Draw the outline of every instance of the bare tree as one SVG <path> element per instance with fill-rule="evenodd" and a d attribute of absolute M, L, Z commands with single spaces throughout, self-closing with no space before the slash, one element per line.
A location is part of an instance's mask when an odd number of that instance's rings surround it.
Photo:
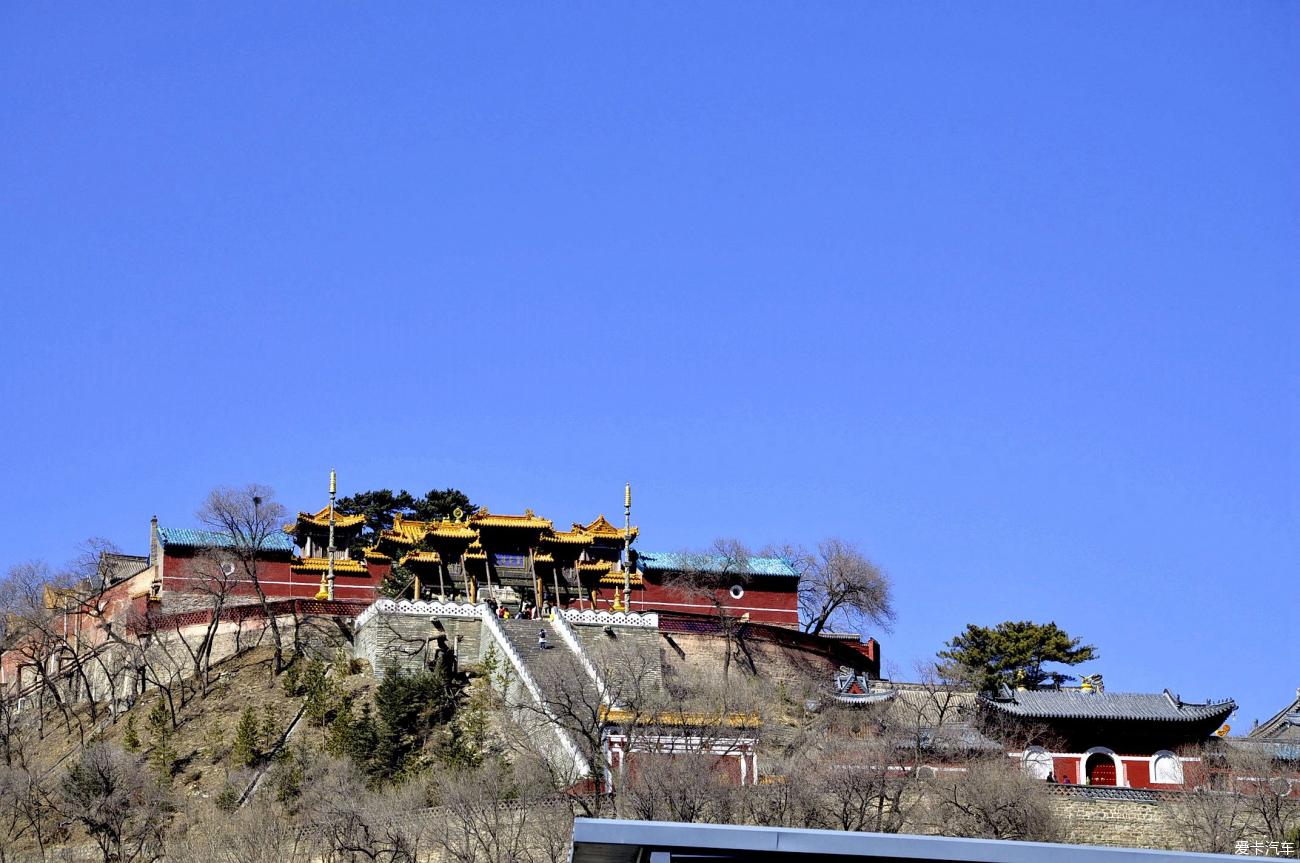
<path fill-rule="evenodd" d="M 86 730 L 81 718 L 73 709 L 72 689 L 68 684 L 67 664 L 76 659 L 76 634 L 80 624 L 78 592 L 66 573 L 54 574 L 45 562 L 23 563 L 10 569 L 5 579 L 6 611 L 6 638 L 9 656 L 18 666 L 14 688 L 17 693 L 30 688 L 40 722 L 38 732 L 43 735 L 46 713 L 52 708 L 61 717 L 66 733 L 84 735 Z"/>
<path fill-rule="evenodd" d="M 1248 837 L 1270 842 L 1293 841 L 1295 832 L 1300 829 L 1300 801 L 1290 796 L 1290 784 L 1285 776 L 1284 766 L 1266 746 L 1241 741 L 1233 745 L 1206 746 L 1198 750 L 1200 770 L 1186 774 L 1182 793 L 1162 799 L 1162 806 L 1167 818 L 1177 827 L 1187 850 L 1232 854 L 1238 842 Z"/>
<path fill-rule="evenodd" d="M 270 800 L 258 797 L 255 803 L 228 814 L 219 810 L 204 812 L 192 822 L 180 837 L 169 841 L 168 860 L 177 863 L 306 863 L 313 858 L 312 850 L 308 848 L 304 831 L 290 820 L 289 816 Z"/>
<path fill-rule="evenodd" d="M 816 634 L 837 621 L 849 626 L 858 626 L 865 620 L 888 631 L 896 616 L 892 601 L 892 586 L 886 574 L 854 544 L 835 538 L 828 538 L 811 550 L 798 546 L 786 546 L 766 552 L 786 559 L 800 573 L 799 602 L 804 631 Z"/>
<path fill-rule="evenodd" d="M 1058 841 L 1061 834 L 1060 825 L 1047 797 L 1047 784 L 1026 775 L 1009 759 L 1000 753 L 967 761 L 962 772 L 941 775 L 929 785 L 932 827 L 945 835 L 1033 841 Z"/>
<path fill-rule="evenodd" d="M 104 863 L 128 863 L 159 860 L 164 850 L 164 838 L 174 807 L 170 797 L 136 758 L 111 745 L 101 743 L 83 750 L 64 778 L 60 790 L 59 806 L 66 818 L 80 825 L 101 851 Z"/>
<path fill-rule="evenodd" d="M 820 784 L 820 772 L 817 766 L 804 759 L 783 762 L 776 773 L 771 774 L 767 783 L 747 790 L 740 800 L 746 822 L 767 826 L 818 829 L 830 827 Z"/>
<path fill-rule="evenodd" d="M 561 839 L 571 819 L 567 802 L 556 795 L 549 785 L 549 774 L 539 763 L 521 760 L 511 765 L 488 763 L 475 770 L 444 775 L 435 779 L 438 813 L 430 838 L 442 859 L 464 863 L 556 863 L 567 858 L 567 842 Z"/>
<path fill-rule="evenodd" d="M 316 840 L 323 859 L 331 861 L 375 861 L 379 863 L 417 863 L 422 836 L 422 822 L 406 817 L 414 810 L 422 808 L 427 802 L 418 788 L 411 785 L 375 792 L 367 790 L 364 777 L 352 761 L 319 755 L 309 763 L 303 783 L 303 794 L 299 802 L 300 819 L 308 834 Z"/>
<path fill-rule="evenodd" d="M 1235 845 L 1245 834 L 1249 819 L 1249 814 L 1242 795 L 1229 791 L 1200 786 L 1186 789 L 1183 793 L 1167 796 L 1160 801 L 1162 810 L 1181 838 L 1185 850 L 1214 853 L 1232 853 Z"/>
<path fill-rule="evenodd" d="M 636 758 L 636 769 L 627 780 L 620 794 L 624 797 L 623 816 L 638 819 L 698 823 L 704 822 L 723 823 L 736 808 L 737 787 L 724 783 L 716 770 L 711 770 L 707 755 L 643 753 Z"/>
<path fill-rule="evenodd" d="M 229 539 L 229 552 L 238 578 L 252 585 L 272 634 L 274 651 L 272 673 L 278 675 L 284 668 L 284 644 L 279 624 L 270 607 L 261 576 L 261 562 L 268 548 L 270 538 L 279 532 L 286 517 L 286 509 L 274 499 L 274 491 L 265 485 L 250 484 L 240 488 L 218 487 L 211 492 L 197 515 L 201 522 Z"/>
<path fill-rule="evenodd" d="M 749 582 L 751 552 L 736 539 L 717 539 L 707 552 L 687 552 L 678 556 L 683 562 L 681 569 L 666 579 L 665 589 L 692 604 L 707 607 L 724 642 L 722 673 L 723 680 L 728 679 L 734 657 L 745 664 L 753 674 L 757 672 L 744 640 L 744 633 L 748 615 L 736 615 L 727 605 L 728 591 L 735 585 L 743 586 Z"/>
<path fill-rule="evenodd" d="M 47 786 L 37 774 L 24 766 L 0 766 L 0 863 L 20 859 L 23 852 L 34 844 L 41 860 L 45 859 L 45 849 L 52 839 L 58 835 L 59 829 Z"/>
<path fill-rule="evenodd" d="M 1250 744 L 1243 744 L 1229 749 L 1225 761 L 1235 785 L 1234 790 L 1244 797 L 1244 805 L 1252 825 L 1266 842 L 1281 842 L 1295 839 L 1300 829 L 1300 800 L 1290 795 L 1291 783 L 1287 777 L 1286 765 L 1271 749 Z"/>

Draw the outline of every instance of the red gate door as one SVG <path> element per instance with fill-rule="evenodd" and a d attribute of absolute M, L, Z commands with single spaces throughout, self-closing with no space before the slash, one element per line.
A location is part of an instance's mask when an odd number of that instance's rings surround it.
<path fill-rule="evenodd" d="M 1115 786 L 1117 782 L 1116 766 L 1114 762 L 1109 756 L 1102 753 L 1093 753 L 1086 762 L 1086 774 L 1089 785 L 1110 786 Z"/>

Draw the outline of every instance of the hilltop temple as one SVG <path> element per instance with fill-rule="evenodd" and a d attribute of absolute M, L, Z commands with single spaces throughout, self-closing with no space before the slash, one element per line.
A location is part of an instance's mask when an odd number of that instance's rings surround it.
<path fill-rule="evenodd" d="M 636 551 L 634 545 L 641 533 L 628 516 L 619 528 L 602 514 L 587 523 L 573 522 L 567 530 L 528 509 L 521 514 L 501 514 L 483 510 L 425 522 L 396 514 L 391 528 L 380 531 L 358 560 L 349 553 L 366 526 L 364 516 L 336 512 L 332 503 L 315 512 L 299 512 L 294 522 L 260 540 L 256 579 L 268 598 L 370 602 L 380 597 L 380 586 L 387 581 L 385 593 L 412 600 L 489 601 L 517 612 L 528 606 L 600 611 L 662 611 L 689 614 L 746 616 L 754 622 L 798 627 L 798 574 L 786 561 L 776 558 Z M 217 532 L 159 526 L 155 519 L 151 528 L 151 552 L 147 566 L 152 594 L 203 591 L 224 579 L 238 592 L 252 592 L 252 579 L 240 567 L 223 561 L 222 551 L 234 548 L 230 538 Z M 624 501 L 630 516 L 630 488 Z"/>

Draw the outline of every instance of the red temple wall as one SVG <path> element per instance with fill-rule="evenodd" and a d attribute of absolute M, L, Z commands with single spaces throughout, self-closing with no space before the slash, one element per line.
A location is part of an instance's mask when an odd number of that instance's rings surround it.
<path fill-rule="evenodd" d="M 294 572 L 292 562 L 284 560 L 261 561 L 258 566 L 258 579 L 265 594 L 272 598 L 314 598 L 320 587 L 322 575 L 318 572 Z M 338 600 L 359 600 L 372 601 L 378 597 L 377 587 L 389 570 L 388 564 L 367 564 L 367 574 L 335 573 L 334 598 Z M 194 557 L 168 554 L 164 556 L 162 583 L 164 591 L 200 590 L 207 578 Z M 237 578 L 235 592 L 243 594 L 255 593 L 252 580 Z"/>
<path fill-rule="evenodd" d="M 727 590 L 711 591 L 713 598 L 732 615 L 739 616 L 748 613 L 752 621 L 791 626 L 799 625 L 797 583 L 795 578 L 776 583 L 757 582 L 743 586 L 744 595 L 734 599 Z M 641 596 L 633 595 L 633 610 L 657 610 L 696 614 L 712 614 L 717 612 L 713 601 L 673 589 L 646 579 Z"/>

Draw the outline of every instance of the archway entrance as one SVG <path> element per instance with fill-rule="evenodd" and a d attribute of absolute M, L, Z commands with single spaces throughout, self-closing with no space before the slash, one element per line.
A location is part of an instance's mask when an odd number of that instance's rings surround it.
<path fill-rule="evenodd" d="M 1096 752 L 1088 756 L 1085 767 L 1087 781 L 1088 785 L 1107 786 L 1117 786 L 1116 764 L 1110 756 L 1104 753 Z"/>

